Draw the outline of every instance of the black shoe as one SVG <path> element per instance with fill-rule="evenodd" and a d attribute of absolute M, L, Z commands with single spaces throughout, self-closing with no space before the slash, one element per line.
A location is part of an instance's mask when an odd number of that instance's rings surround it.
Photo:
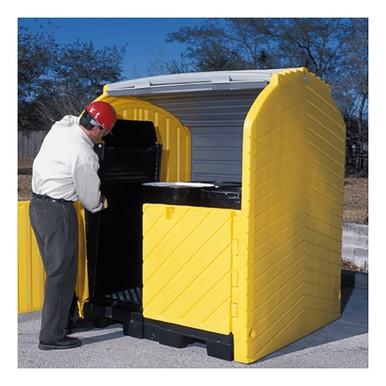
<path fill-rule="evenodd" d="M 52 350 L 65 349 L 69 349 L 79 347 L 82 345 L 81 341 L 77 338 L 64 337 L 62 338 L 52 342 L 48 342 L 40 341 L 38 348 L 41 350 Z"/>
<path fill-rule="evenodd" d="M 83 319 L 79 319 L 77 320 L 69 323 L 69 325 L 65 328 L 64 333 L 65 335 L 69 335 L 75 333 L 87 331 L 89 331 L 95 328 L 95 326 L 93 322 L 88 320 Z"/>

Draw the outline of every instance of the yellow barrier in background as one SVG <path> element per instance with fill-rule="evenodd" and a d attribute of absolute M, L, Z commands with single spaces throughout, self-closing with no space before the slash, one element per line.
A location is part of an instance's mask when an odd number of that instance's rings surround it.
<path fill-rule="evenodd" d="M 30 223 L 29 212 L 29 201 L 22 201 L 18 203 L 18 313 L 37 311 L 41 309 L 43 301 L 44 287 L 45 276 L 36 240 Z"/>
<path fill-rule="evenodd" d="M 30 201 L 20 201 L 18 204 L 18 312 L 21 313 L 37 311 L 42 308 L 44 297 L 44 289 L 45 275 L 36 239 L 30 223 L 29 210 Z M 77 282 L 75 291 L 79 301 L 79 307 L 82 311 L 83 303 L 88 297 L 88 292 L 87 269 L 85 247 L 85 230 L 84 226 L 85 222 L 84 214 L 84 210 L 78 201 L 75 205 L 77 214 L 79 227 L 78 268 Z"/>

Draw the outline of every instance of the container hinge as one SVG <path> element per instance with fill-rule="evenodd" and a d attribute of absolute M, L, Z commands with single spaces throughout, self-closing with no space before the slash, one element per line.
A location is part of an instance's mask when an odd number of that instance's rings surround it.
<path fill-rule="evenodd" d="M 238 272 L 236 271 L 232 271 L 231 274 L 231 279 L 232 287 L 236 287 L 237 288 L 239 286 L 238 281 Z"/>

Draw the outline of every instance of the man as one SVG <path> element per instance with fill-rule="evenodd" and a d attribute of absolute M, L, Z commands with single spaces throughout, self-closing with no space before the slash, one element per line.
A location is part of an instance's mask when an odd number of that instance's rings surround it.
<path fill-rule="evenodd" d="M 111 133 L 116 120 L 116 112 L 110 104 L 100 101 L 89 103 L 80 117 L 66 116 L 60 121 L 55 123 L 44 139 L 40 150 L 33 163 L 32 182 L 32 199 L 30 205 L 30 219 L 38 244 L 46 274 L 45 293 L 39 342 L 39 350 L 68 349 L 81 346 L 81 341 L 77 338 L 71 338 L 65 335 L 65 331 L 76 282 L 78 239 L 78 227 L 76 213 L 73 202 L 79 199 L 84 208 L 95 213 L 107 207 L 107 201 L 100 191 L 100 180 L 97 173 L 99 166 L 98 156 L 93 149 L 94 144 L 101 143 L 104 136 Z"/>

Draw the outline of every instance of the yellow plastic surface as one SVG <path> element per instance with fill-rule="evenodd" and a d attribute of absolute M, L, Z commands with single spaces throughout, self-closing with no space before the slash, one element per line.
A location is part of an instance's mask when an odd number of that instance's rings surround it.
<path fill-rule="evenodd" d="M 18 204 L 18 313 L 37 311 L 41 309 L 43 304 L 45 275 L 38 247 L 34 233 L 30 223 L 29 210 L 30 201 L 19 201 Z M 87 264 L 86 265 L 85 247 L 84 210 L 78 201 L 75 206 L 77 212 L 79 228 L 78 271 L 76 287 L 75 291 L 79 301 L 79 305 L 82 317 L 83 304 L 88 297 Z"/>
<path fill-rule="evenodd" d="M 20 201 L 18 204 L 18 313 L 37 311 L 41 309 L 43 302 L 45 276 L 36 240 L 29 219 L 29 201 Z"/>
<path fill-rule="evenodd" d="M 233 299 L 238 309 L 238 318 L 233 318 L 234 356 L 236 361 L 247 363 L 255 361 L 327 324 L 340 316 L 340 269 L 345 147 L 345 125 L 326 84 L 305 69 L 297 69 L 274 75 L 269 84 L 257 98 L 247 115 L 244 125 L 243 153 L 241 230 L 239 244 L 239 257 L 236 269 L 239 280 L 238 297 Z"/>
<path fill-rule="evenodd" d="M 144 237 L 143 250 L 143 314 L 147 318 L 228 335 L 231 331 L 231 288 L 233 220 L 237 211 L 225 209 L 166 205 L 162 204 L 145 204 L 143 216 L 143 233 Z"/>
<path fill-rule="evenodd" d="M 112 104 L 116 110 L 118 119 L 145 121 L 152 121 L 155 127 L 158 143 L 162 144 L 162 153 L 160 181 L 189 181 L 191 178 L 191 139 L 189 129 L 182 124 L 177 118 L 162 108 L 141 99 L 127 96 L 117 97 L 111 97 L 103 94 L 96 100 L 102 100 Z"/>

